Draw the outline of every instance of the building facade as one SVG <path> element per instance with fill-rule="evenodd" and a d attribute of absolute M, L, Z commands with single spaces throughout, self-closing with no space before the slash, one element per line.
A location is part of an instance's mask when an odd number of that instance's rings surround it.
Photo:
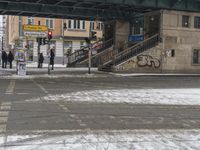
<path fill-rule="evenodd" d="M 146 50 L 123 62 L 114 66 L 114 71 L 119 72 L 123 71 L 124 72 L 151 72 L 174 73 L 200 73 L 200 13 L 189 12 L 181 11 L 177 11 L 162 10 L 149 13 L 144 15 L 144 42 L 140 41 L 138 46 L 141 47 L 147 41 L 151 40 L 151 36 L 157 35 L 161 38 L 156 46 Z M 130 33 L 124 27 L 122 32 L 128 34 L 119 40 L 128 40 L 127 38 Z M 124 21 L 123 25 L 127 25 L 127 29 L 130 24 Z"/>
<path fill-rule="evenodd" d="M 37 37 L 33 35 L 26 35 L 24 30 L 23 29 L 23 25 L 36 25 L 47 26 L 49 30 L 53 32 L 53 37 L 51 41 L 50 48 L 51 48 L 55 49 L 55 63 L 66 63 L 66 56 L 67 54 L 72 53 L 86 45 L 85 41 L 85 37 L 86 38 L 90 36 L 90 31 L 92 30 L 97 32 L 97 40 L 101 39 L 103 34 L 103 24 L 100 22 L 96 21 L 92 22 L 83 20 L 73 20 L 63 19 L 43 18 L 31 17 L 11 16 L 7 16 L 7 22 L 8 22 L 6 27 L 8 32 L 7 35 L 7 44 L 8 50 L 13 49 L 13 50 L 19 48 L 27 48 L 27 60 L 29 61 L 33 61 L 37 62 L 38 58 L 38 52 L 43 53 L 44 56 L 47 57 L 48 51 L 48 46 L 46 45 L 41 45 L 38 51 L 38 48 Z M 46 61 L 49 59 L 45 59 Z"/>

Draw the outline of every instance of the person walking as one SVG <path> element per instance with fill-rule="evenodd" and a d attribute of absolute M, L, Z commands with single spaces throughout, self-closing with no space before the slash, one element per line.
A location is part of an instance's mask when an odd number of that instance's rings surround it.
<path fill-rule="evenodd" d="M 44 59 L 43 54 L 44 53 L 40 53 L 39 60 L 39 64 L 38 68 L 42 68 Z"/>
<path fill-rule="evenodd" d="M 55 55 L 52 49 L 51 48 L 50 55 L 50 65 L 52 65 L 52 69 L 50 70 L 54 70 L 54 61 Z"/>
<path fill-rule="evenodd" d="M 10 68 L 12 68 L 12 63 L 14 59 L 14 56 L 10 50 L 8 56 L 8 61 L 10 65 Z"/>
<path fill-rule="evenodd" d="M 6 68 L 7 66 L 7 61 L 8 57 L 6 52 L 4 51 L 2 51 L 2 68 Z"/>

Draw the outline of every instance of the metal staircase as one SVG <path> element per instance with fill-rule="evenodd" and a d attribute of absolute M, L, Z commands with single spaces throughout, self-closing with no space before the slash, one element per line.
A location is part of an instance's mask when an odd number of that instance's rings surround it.
<path fill-rule="evenodd" d="M 85 65 L 83 64 L 87 65 L 88 61 L 88 55 L 89 47 L 85 47 L 81 49 L 76 51 L 70 55 L 68 57 L 68 67 L 73 67 L 77 65 Z M 109 48 L 113 46 L 113 39 L 111 39 L 105 42 L 101 41 L 98 41 L 92 44 L 92 49 L 93 53 L 95 50 L 96 54 L 92 55 L 92 62 L 93 66 L 96 65 L 98 65 L 98 63 L 96 58 L 100 56 L 105 51 Z"/>
<path fill-rule="evenodd" d="M 133 46 L 123 50 L 122 52 L 118 53 L 117 50 L 115 50 L 111 51 L 104 55 L 104 57 L 101 57 L 99 61 L 101 65 L 99 66 L 99 70 L 102 71 L 108 71 L 108 72 L 112 71 L 112 66 L 115 66 L 120 64 L 139 54 L 140 54 L 154 47 L 158 44 L 159 40 L 159 34 L 157 34 L 153 36 Z"/>

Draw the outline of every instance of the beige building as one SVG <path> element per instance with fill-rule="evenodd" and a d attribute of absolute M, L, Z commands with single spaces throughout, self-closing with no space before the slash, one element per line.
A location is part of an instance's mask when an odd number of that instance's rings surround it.
<path fill-rule="evenodd" d="M 126 49 L 124 51 L 137 50 L 145 49 L 143 53 L 138 53 L 133 57 L 115 65 L 113 69 L 114 71 L 133 72 L 168 72 L 185 73 L 200 73 L 200 13 L 196 13 L 180 11 L 161 10 L 161 11 L 152 12 L 152 13 L 145 14 L 144 21 L 144 31 L 145 41 L 140 43 L 134 47 Z M 157 45 L 146 49 L 144 46 L 146 43 L 146 47 L 148 47 L 151 40 L 155 39 L 157 34 L 160 39 L 157 43 Z M 127 34 L 123 39 L 127 41 L 128 33 L 125 27 L 120 31 Z M 124 27 L 126 24 L 128 29 L 129 23 L 123 23 Z"/>
<path fill-rule="evenodd" d="M 58 19 L 46 18 L 29 17 L 13 16 L 7 16 L 7 46 L 7 50 L 20 48 L 24 48 L 28 46 L 28 61 L 37 61 L 38 49 L 38 44 L 36 40 L 36 36 L 30 34 L 25 36 L 25 31 L 23 31 L 23 25 L 44 25 L 48 27 L 48 29 L 52 31 L 53 35 L 53 37 L 51 41 L 51 48 L 55 48 L 55 53 L 56 57 L 55 62 L 58 63 L 63 63 L 64 59 L 66 58 L 66 54 L 70 52 L 72 53 L 84 46 L 86 45 L 85 40 L 85 38 L 90 36 L 90 31 L 96 31 L 97 33 L 97 40 L 102 38 L 103 32 L 102 33 L 103 28 L 103 24 L 101 22 L 95 21 L 89 22 L 91 21 L 79 20 Z M 40 48 L 39 52 L 42 52 L 44 56 L 47 56 L 47 45 L 41 45 Z M 66 26 L 65 30 L 64 26 Z"/>

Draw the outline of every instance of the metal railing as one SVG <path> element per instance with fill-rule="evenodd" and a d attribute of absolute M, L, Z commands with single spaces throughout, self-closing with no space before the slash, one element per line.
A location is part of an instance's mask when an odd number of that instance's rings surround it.
<path fill-rule="evenodd" d="M 87 61 L 88 61 L 88 55 L 89 47 L 85 47 L 81 49 L 76 51 L 68 56 L 68 66 L 72 66 L 77 63 L 83 63 Z M 105 50 L 112 46 L 113 44 L 113 39 L 111 39 L 109 40 L 104 42 L 101 40 L 96 42 L 92 44 L 92 50 L 97 52 L 96 53 L 96 54 L 92 56 L 92 60 L 93 59 Z"/>
<path fill-rule="evenodd" d="M 117 65 L 137 55 L 144 52 L 145 51 L 151 49 L 151 48 L 156 46 L 159 41 L 159 34 L 157 34 L 145 40 L 144 41 L 137 44 L 132 47 L 128 48 L 121 52 L 116 55 L 114 59 L 114 64 Z"/>
<path fill-rule="evenodd" d="M 118 50 L 115 50 L 109 51 L 105 53 L 99 59 L 100 65 L 101 63 L 100 67 L 105 66 L 118 65 L 123 62 L 143 52 L 150 49 L 151 48 L 155 46 L 159 41 L 159 34 L 157 34 L 139 43 L 125 49 L 121 52 L 118 53 Z"/>

